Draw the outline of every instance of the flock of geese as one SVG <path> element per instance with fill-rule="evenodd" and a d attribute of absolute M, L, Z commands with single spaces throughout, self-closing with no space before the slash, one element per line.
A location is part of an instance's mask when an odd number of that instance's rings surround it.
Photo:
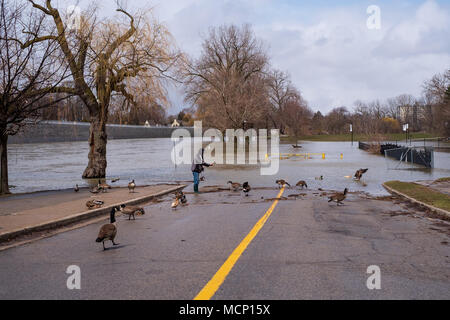
<path fill-rule="evenodd" d="M 105 251 L 105 241 L 111 241 L 114 246 L 118 245 L 114 240 L 117 234 L 117 226 L 115 216 L 117 211 L 128 216 L 128 220 L 136 220 L 136 215 L 144 215 L 145 211 L 143 207 L 121 204 L 123 205 L 112 207 L 110 214 L 110 223 L 103 225 L 100 229 L 97 237 L 96 242 L 100 243 L 101 242 Z M 230 186 L 230 191 L 237 191 L 242 190 L 247 197 L 252 189 L 248 181 L 241 184 L 237 182 L 227 181 Z M 328 202 L 336 202 L 338 206 L 343 204 L 348 192 L 348 187 L 342 192 L 337 192 L 328 197 Z M 177 191 L 175 194 L 175 198 L 171 205 L 171 209 L 175 209 L 181 205 L 187 205 L 187 200 L 185 194 L 181 191 Z M 99 184 L 91 190 L 92 193 L 105 192 L 109 189 L 112 189 L 110 185 L 103 183 L 99 180 Z M 103 201 L 94 199 L 87 201 L 86 206 L 90 209 L 100 208 L 104 203 Z M 369 169 L 358 169 L 354 175 L 354 179 L 359 181 L 368 170 Z M 291 185 L 285 180 L 279 179 L 275 181 L 280 189 L 287 186 L 291 189 Z M 307 182 L 300 179 L 294 187 L 308 188 Z M 132 180 L 128 185 L 129 193 L 134 192 L 136 185 L 135 180 Z M 77 184 L 74 190 L 76 192 L 80 191 Z M 323 176 L 314 178 L 317 180 L 323 180 Z M 116 179 L 111 182 L 116 182 L 120 179 Z"/>
<path fill-rule="evenodd" d="M 103 225 L 100 229 L 97 237 L 96 242 L 100 243 L 101 242 L 103 246 L 103 250 L 106 250 L 105 245 L 105 241 L 111 241 L 114 247 L 119 244 L 114 241 L 118 231 L 116 220 L 115 218 L 116 212 L 120 211 L 124 215 L 128 215 L 128 220 L 132 220 L 130 219 L 136 220 L 136 215 L 144 215 L 145 211 L 143 207 L 121 204 L 123 205 L 112 207 L 110 214 L 110 223 Z M 175 195 L 175 199 L 172 204 L 172 208 L 175 209 L 180 205 L 187 205 L 187 200 L 185 194 L 181 191 L 177 191 Z M 133 190 L 136 186 L 134 180 L 133 181 L 134 186 L 128 188 Z"/>
<path fill-rule="evenodd" d="M 135 221 L 135 215 L 145 215 L 145 210 L 141 207 L 122 204 L 123 205 L 112 207 L 110 214 L 110 223 L 103 225 L 100 229 L 97 237 L 96 242 L 100 243 L 101 242 L 104 250 L 106 250 L 105 245 L 105 241 L 112 241 L 114 246 L 119 244 L 114 242 L 117 232 L 117 226 L 115 216 L 116 212 L 120 211 L 123 215 L 128 215 L 130 221 L 132 216 Z"/>
<path fill-rule="evenodd" d="M 335 201 L 338 206 L 343 204 L 342 202 L 345 200 L 348 192 L 348 187 L 343 192 L 339 192 L 335 193 L 328 197 L 329 202 Z M 249 183 L 245 182 L 241 187 L 241 184 L 236 182 L 228 181 L 228 184 L 230 184 L 230 190 L 234 191 L 238 191 L 242 187 L 244 193 L 247 197 L 251 189 Z M 275 182 L 280 189 L 287 186 L 290 188 L 292 187 L 287 181 L 282 179 L 275 180 Z M 366 169 L 360 169 L 355 172 L 354 179 L 359 182 L 364 173 L 368 171 L 367 167 Z M 295 187 L 308 188 L 307 182 L 303 180 L 299 180 L 295 186 Z M 322 174 L 321 176 L 314 178 L 317 180 L 323 180 L 324 178 Z M 319 188 L 318 191 L 323 191 L 323 189 Z"/>
<path fill-rule="evenodd" d="M 113 245 L 118 245 L 114 242 L 117 232 L 117 228 L 115 216 L 116 212 L 120 211 L 123 215 L 128 216 L 128 220 L 132 220 L 130 219 L 136 220 L 136 215 L 144 215 L 145 211 L 143 207 L 121 204 L 120 206 L 116 206 L 111 209 L 110 216 L 110 223 L 103 225 L 100 229 L 96 242 L 101 242 L 103 245 L 103 249 L 106 250 L 105 245 L 105 241 L 112 241 Z M 99 179 L 97 185 L 90 189 L 90 193 L 97 194 L 101 192 L 105 193 L 110 189 L 112 189 L 111 185 L 110 185 L 105 182 L 101 182 Z M 89 210 L 101 208 L 104 204 L 104 200 L 93 199 L 86 201 L 86 206 Z M 136 186 L 135 180 L 133 180 L 128 183 L 128 187 L 129 193 L 134 193 Z M 79 193 L 80 189 L 77 183 L 73 190 Z M 112 184 L 120 180 L 120 178 L 116 178 L 111 180 Z"/>

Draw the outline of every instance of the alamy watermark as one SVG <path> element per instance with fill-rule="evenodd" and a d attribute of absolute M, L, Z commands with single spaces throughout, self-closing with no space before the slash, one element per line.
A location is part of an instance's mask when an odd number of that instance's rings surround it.
<path fill-rule="evenodd" d="M 370 5 L 367 9 L 367 13 L 369 16 L 366 22 L 367 28 L 370 30 L 380 30 L 381 28 L 381 10 L 379 6 L 375 5 Z"/>
<path fill-rule="evenodd" d="M 79 266 L 75 265 L 69 265 L 66 270 L 66 274 L 70 274 L 71 275 L 67 278 L 66 285 L 69 290 L 81 290 L 81 270 Z"/>
<path fill-rule="evenodd" d="M 245 131 L 242 129 L 227 129 L 224 136 L 220 130 L 216 129 L 209 129 L 203 132 L 201 120 L 194 123 L 194 137 L 192 137 L 190 132 L 186 129 L 177 129 L 172 132 L 172 141 L 175 143 L 171 153 L 172 162 L 176 165 L 187 164 L 192 164 L 203 147 L 203 143 L 208 142 L 209 144 L 205 151 L 204 157 L 217 164 L 238 165 L 255 165 L 259 163 L 261 175 L 275 175 L 279 169 L 279 157 L 269 157 L 269 154 L 279 154 L 279 130 L 275 129 L 270 130 L 270 138 L 267 129 L 249 129 Z M 224 154 L 224 145 L 225 147 L 225 157 Z M 268 149 L 270 144 L 270 153 Z"/>
<path fill-rule="evenodd" d="M 375 265 L 372 265 L 367 268 L 366 274 L 370 274 L 366 282 L 366 285 L 369 290 L 380 290 L 381 288 L 381 270 L 379 266 Z"/>

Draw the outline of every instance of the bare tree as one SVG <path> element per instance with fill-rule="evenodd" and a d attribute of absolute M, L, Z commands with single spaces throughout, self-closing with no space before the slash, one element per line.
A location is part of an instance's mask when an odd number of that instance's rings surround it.
<path fill-rule="evenodd" d="M 327 115 L 324 120 L 326 128 L 327 128 L 327 132 L 331 134 L 340 134 L 344 132 L 347 132 L 347 125 L 349 124 L 350 120 L 350 114 L 346 107 L 338 107 L 340 108 L 335 108 L 331 111 Z"/>
<path fill-rule="evenodd" d="M 300 93 L 296 90 L 291 81 L 289 74 L 278 70 L 274 70 L 269 73 L 268 80 L 268 93 L 270 104 L 272 109 L 269 115 L 275 128 L 280 129 L 281 132 L 284 133 L 284 129 L 286 125 L 283 121 L 284 117 L 283 116 L 285 109 L 286 105 L 290 102 L 297 103 L 301 98 Z"/>
<path fill-rule="evenodd" d="M 244 121 L 254 122 L 260 121 L 266 112 L 268 103 L 265 88 L 265 79 L 264 72 L 268 65 L 268 60 L 260 42 L 256 39 L 248 24 L 241 27 L 231 25 L 211 29 L 208 38 L 204 39 L 202 52 L 199 59 L 189 64 L 187 71 L 187 100 L 192 102 L 198 106 L 198 117 L 216 128 L 241 128 Z"/>
<path fill-rule="evenodd" d="M 450 137 L 450 69 L 442 74 L 438 74 L 428 81 L 425 82 L 424 87 L 424 93 L 427 98 L 429 107 L 429 113 L 433 113 L 432 119 L 437 131 Z"/>
<path fill-rule="evenodd" d="M 311 119 L 313 115 L 312 111 L 308 107 L 306 102 L 300 96 L 296 99 L 290 99 L 284 104 L 283 108 L 282 121 L 286 128 L 289 135 L 295 137 L 295 143 L 297 146 L 298 137 L 302 135 L 311 134 Z"/>
<path fill-rule="evenodd" d="M 13 0 L 0 0 L 0 111 L 1 171 L 0 194 L 9 193 L 7 148 L 8 136 L 15 135 L 26 125 L 36 120 L 39 115 L 39 110 L 56 104 L 66 98 L 66 94 L 52 99 L 45 99 L 50 92 L 58 92 L 55 86 L 60 84 L 66 76 L 65 68 L 55 59 L 56 44 L 50 41 L 45 44 L 37 43 L 31 43 L 23 49 L 24 44 L 30 42 L 45 26 L 44 17 L 28 12 L 23 4 L 19 4 Z M 26 33 L 21 32 L 24 26 L 28 29 Z"/>
<path fill-rule="evenodd" d="M 83 178 L 100 178 L 105 177 L 107 164 L 106 155 L 106 145 L 107 141 L 106 126 L 111 98 L 116 93 L 121 95 L 131 102 L 135 104 L 133 92 L 130 88 L 134 82 L 144 78 L 151 79 L 159 86 L 163 78 L 171 77 L 169 73 L 180 58 L 180 54 L 173 48 L 171 36 L 165 27 L 145 14 L 133 16 L 120 6 L 117 10 L 126 20 L 116 18 L 98 21 L 95 9 L 90 9 L 82 14 L 79 27 L 74 30 L 68 27 L 58 9 L 53 6 L 51 0 L 47 0 L 42 5 L 30 0 L 28 0 L 36 10 L 44 13 L 53 24 L 53 28 L 46 34 L 38 33 L 36 37 L 24 45 L 25 48 L 33 44 L 53 40 L 57 42 L 64 62 L 70 70 L 73 78 L 73 86 L 68 88 L 57 88 L 57 90 L 77 95 L 83 101 L 89 112 L 90 117 L 89 152 L 89 162 L 83 174 Z"/>

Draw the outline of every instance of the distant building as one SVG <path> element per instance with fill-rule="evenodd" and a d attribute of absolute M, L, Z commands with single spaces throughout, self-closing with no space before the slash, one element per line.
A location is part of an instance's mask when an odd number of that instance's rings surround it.
<path fill-rule="evenodd" d="M 144 126 L 146 127 L 150 127 L 149 121 L 148 120 L 146 121 L 145 122 Z"/>
<path fill-rule="evenodd" d="M 171 125 L 171 127 L 180 127 L 180 123 L 175 119 Z"/>

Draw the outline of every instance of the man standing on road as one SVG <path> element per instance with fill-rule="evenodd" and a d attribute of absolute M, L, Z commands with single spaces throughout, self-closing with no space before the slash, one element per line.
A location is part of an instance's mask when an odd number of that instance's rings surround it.
<path fill-rule="evenodd" d="M 204 158 L 204 148 L 202 148 L 197 154 L 193 162 L 191 169 L 193 174 L 194 180 L 194 191 L 195 193 L 199 193 L 199 187 L 200 177 L 199 179 L 200 173 L 204 171 L 204 166 L 209 167 L 214 165 L 214 163 L 212 164 L 205 163 Z"/>

